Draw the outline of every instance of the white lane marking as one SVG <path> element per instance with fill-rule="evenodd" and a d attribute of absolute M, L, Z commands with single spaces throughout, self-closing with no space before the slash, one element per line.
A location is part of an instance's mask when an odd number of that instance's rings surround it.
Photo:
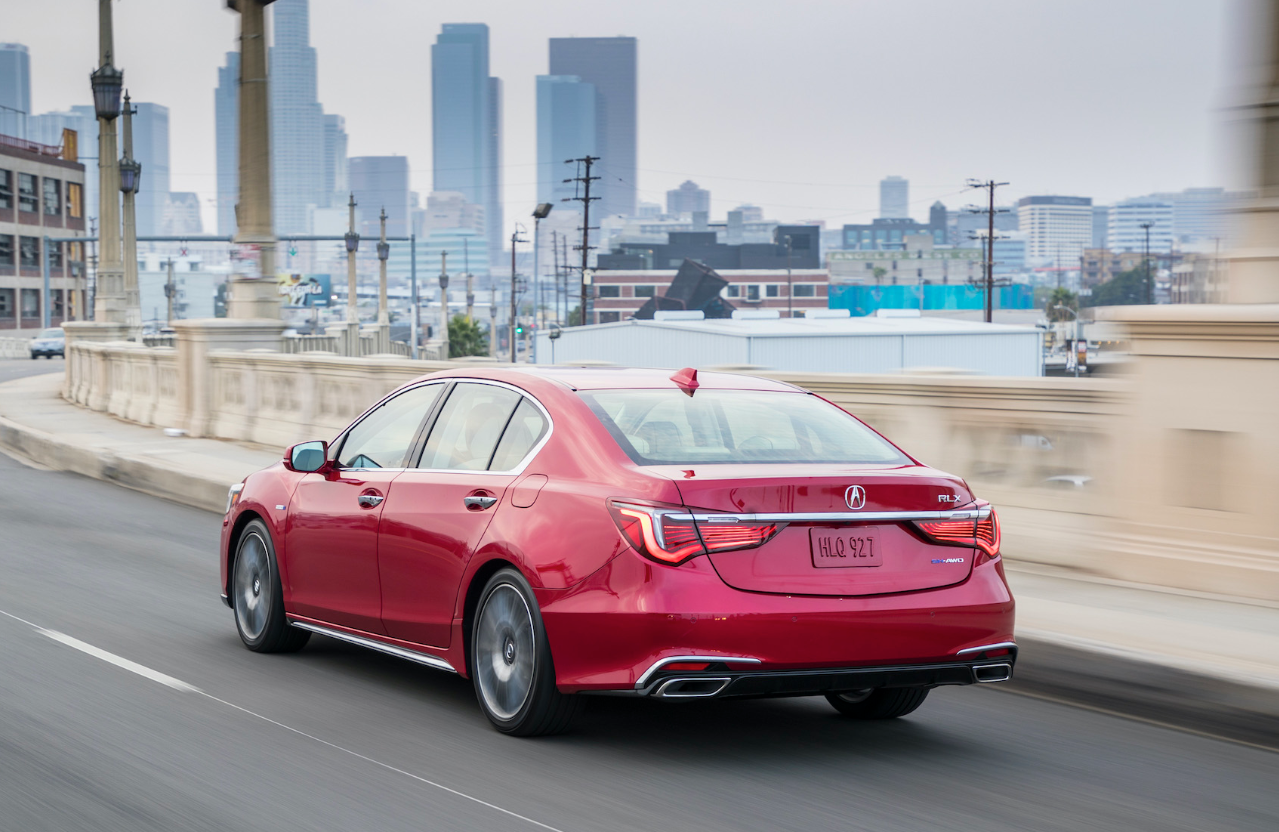
<path fill-rule="evenodd" d="M 92 656 L 177 690 L 195 693 L 217 703 L 371 764 L 406 777 L 551 832 L 564 832 L 557 828 L 450 787 L 380 761 L 295 728 L 208 693 L 183 681 L 151 669 L 62 633 L 43 628 L 25 619 L 0 610 L 1 615 L 31 627 L 40 634 Z"/>
<path fill-rule="evenodd" d="M 179 691 L 200 693 L 199 689 L 185 682 L 119 656 L 57 631 L 36 627 L 36 632 L 89 655 Z"/>

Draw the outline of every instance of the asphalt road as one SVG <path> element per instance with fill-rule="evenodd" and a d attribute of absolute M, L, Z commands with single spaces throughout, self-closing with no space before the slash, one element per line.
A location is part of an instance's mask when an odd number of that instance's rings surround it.
<path fill-rule="evenodd" d="M 260 656 L 243 649 L 217 595 L 214 550 L 221 518 L 104 483 L 30 468 L 0 455 L 0 829 L 7 830 L 450 830 L 933 830 L 1279 830 L 1279 754 L 986 688 L 936 690 L 918 713 L 893 723 L 859 724 L 841 719 L 822 699 L 682 704 L 597 698 L 570 735 L 540 740 L 508 739 L 489 728 L 463 679 L 317 637 L 296 656 Z"/>
<path fill-rule="evenodd" d="M 54 357 L 49 359 L 41 358 L 33 360 L 29 358 L 11 359 L 0 359 L 0 383 L 20 378 L 54 372 L 63 372 L 66 366 L 63 359 Z"/>

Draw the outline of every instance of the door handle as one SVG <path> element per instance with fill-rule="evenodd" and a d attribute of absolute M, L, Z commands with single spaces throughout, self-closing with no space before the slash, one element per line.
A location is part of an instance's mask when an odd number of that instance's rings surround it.
<path fill-rule="evenodd" d="M 463 499 L 464 504 L 468 509 L 475 510 L 481 510 L 486 509 L 492 506 L 497 502 L 497 498 L 492 496 L 468 496 Z"/>
<path fill-rule="evenodd" d="M 362 507 L 369 508 L 376 507 L 384 501 L 384 496 L 373 494 L 360 494 L 357 499 L 358 504 Z"/>

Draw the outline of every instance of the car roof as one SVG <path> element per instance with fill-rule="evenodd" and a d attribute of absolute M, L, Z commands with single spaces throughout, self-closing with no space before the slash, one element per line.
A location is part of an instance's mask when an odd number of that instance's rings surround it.
<path fill-rule="evenodd" d="M 670 379 L 677 369 L 614 367 L 525 366 L 517 367 L 458 369 L 441 373 L 436 377 L 461 376 L 507 381 L 518 385 L 520 381 L 538 379 L 556 383 L 573 390 L 634 389 L 664 389 L 678 386 Z M 697 378 L 699 388 L 788 392 L 795 392 L 800 389 L 789 384 L 761 377 L 732 373 L 698 371 Z"/>

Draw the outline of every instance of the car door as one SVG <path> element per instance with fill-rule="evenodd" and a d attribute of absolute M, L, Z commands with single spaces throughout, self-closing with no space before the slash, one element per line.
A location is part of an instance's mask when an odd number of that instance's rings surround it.
<path fill-rule="evenodd" d="M 439 382 L 408 389 L 381 403 L 340 437 L 331 456 L 338 464 L 328 473 L 309 473 L 302 478 L 289 504 L 285 535 L 285 568 L 289 583 L 290 612 L 353 629 L 382 633 L 380 581 L 377 562 L 377 535 L 387 495 L 417 442 L 422 426 L 445 386 Z"/>
<path fill-rule="evenodd" d="M 448 647 L 459 585 L 469 559 L 501 504 L 504 492 L 519 473 L 526 458 L 548 432 L 551 423 L 542 408 L 516 390 L 500 384 L 467 381 L 455 385 L 430 428 L 417 467 L 408 469 L 392 483 L 379 536 L 379 565 L 382 581 L 382 621 L 389 636 L 436 647 Z"/>

